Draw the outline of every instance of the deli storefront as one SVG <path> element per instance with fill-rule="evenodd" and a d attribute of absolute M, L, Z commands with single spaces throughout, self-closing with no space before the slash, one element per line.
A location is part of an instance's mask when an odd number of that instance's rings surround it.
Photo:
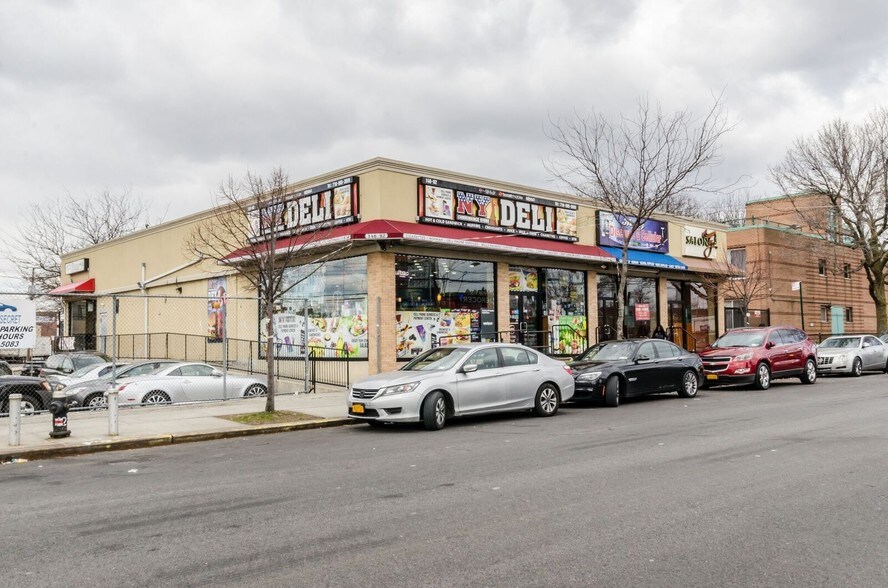
<path fill-rule="evenodd" d="M 630 267 L 623 321 L 616 316 L 617 268 L 625 227 L 634 219 L 608 211 L 596 210 L 584 201 L 552 193 L 499 189 L 493 180 L 486 186 L 426 175 L 413 177 L 411 193 L 386 192 L 384 206 L 368 201 L 375 196 L 360 185 L 361 177 L 350 181 L 361 198 L 361 216 L 354 210 L 341 210 L 356 222 L 333 227 L 315 247 L 351 245 L 346 256 L 317 265 L 288 269 L 294 287 L 287 296 L 308 300 L 310 318 L 309 345 L 327 349 L 326 357 L 369 361 L 368 373 L 391 368 L 431 348 L 449 343 L 496 340 L 518 342 L 557 355 L 577 354 L 596 341 L 615 338 L 619 327 L 627 337 L 647 337 L 662 323 L 673 340 L 691 350 L 705 346 L 718 335 L 719 298 L 713 275 L 717 274 L 720 251 L 716 229 L 679 224 L 681 219 L 649 219 L 628 246 Z M 673 243 L 669 234 L 685 235 L 687 228 L 711 233 L 712 246 L 704 252 L 686 249 L 683 238 Z M 283 309 L 276 317 L 278 333 L 291 331 L 295 341 L 303 327 L 296 310 Z M 694 270 L 682 260 L 688 255 L 699 255 Z M 367 209 L 385 214 L 385 218 L 368 218 Z M 699 280 L 701 270 L 711 275 Z"/>

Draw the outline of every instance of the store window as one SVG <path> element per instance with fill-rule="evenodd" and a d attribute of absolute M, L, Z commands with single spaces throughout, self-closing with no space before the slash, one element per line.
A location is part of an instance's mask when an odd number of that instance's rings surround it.
<path fill-rule="evenodd" d="M 693 282 L 670 281 L 667 285 L 668 325 L 673 342 L 691 351 L 699 350 L 715 340 L 717 331 L 716 315 L 717 307 L 717 292 L 715 286 Z M 737 315 L 736 322 L 746 322 L 745 317 Z M 757 315 L 756 320 L 762 320 Z"/>
<path fill-rule="evenodd" d="M 397 358 L 411 358 L 438 345 L 461 342 L 478 341 L 496 336 L 495 305 L 495 268 L 493 263 L 465 260 L 405 255 L 397 255 L 396 260 L 396 294 Z"/>
<path fill-rule="evenodd" d="M 547 325 L 552 337 L 552 353 L 557 354 L 577 354 L 587 347 L 587 326 L 585 272 L 559 269 L 544 269 L 543 273 L 545 285 L 545 304 Z"/>
<path fill-rule="evenodd" d="M 309 323 L 308 328 L 308 344 L 318 357 L 337 358 L 366 358 L 368 346 L 367 325 L 367 257 L 361 256 L 289 268 L 284 272 L 283 287 L 287 291 L 279 309 L 275 313 L 275 325 L 276 357 L 296 357 L 302 355 L 302 344 L 305 337 L 304 306 L 308 306 Z"/>
<path fill-rule="evenodd" d="M 624 337 L 649 337 L 659 322 L 657 295 L 657 278 L 634 277 L 630 276 L 627 280 L 623 325 Z M 598 274 L 599 317 L 599 341 L 616 338 L 617 320 L 616 298 L 617 294 L 617 276 Z"/>

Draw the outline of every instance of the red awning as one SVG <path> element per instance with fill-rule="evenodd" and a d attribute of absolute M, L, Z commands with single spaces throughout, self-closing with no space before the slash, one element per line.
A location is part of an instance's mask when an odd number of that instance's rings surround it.
<path fill-rule="evenodd" d="M 60 286 L 51 291 L 50 294 L 88 293 L 92 293 L 95 292 L 95 278 L 91 278 L 87 280 L 79 282 L 74 282 Z"/>
<path fill-rule="evenodd" d="M 310 248 L 325 247 L 347 242 L 399 240 L 419 244 L 434 244 L 451 248 L 492 250 L 502 254 L 532 255 L 598 262 L 614 262 L 615 258 L 599 247 L 554 240 L 485 232 L 467 229 L 380 219 L 338 227 L 316 233 L 302 235 L 280 240 L 277 244 L 277 250 L 283 252 L 298 247 Z M 247 257 L 243 250 L 231 253 L 230 260 Z"/>

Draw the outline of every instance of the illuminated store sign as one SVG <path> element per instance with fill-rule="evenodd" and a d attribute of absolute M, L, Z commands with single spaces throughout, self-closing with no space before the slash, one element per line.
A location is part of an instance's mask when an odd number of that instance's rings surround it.
<path fill-rule="evenodd" d="M 685 256 L 709 259 L 715 258 L 718 247 L 717 239 L 715 230 L 697 226 L 686 225 L 684 228 L 683 253 Z"/>
<path fill-rule="evenodd" d="M 577 241 L 577 205 L 456 183 L 424 177 L 418 180 L 418 221 L 425 223 L 565 241 Z"/>
<path fill-rule="evenodd" d="M 353 223 L 359 221 L 358 192 L 358 176 L 353 176 L 289 194 L 274 204 L 260 207 L 252 206 L 249 210 L 249 214 L 252 231 L 251 242 L 265 241 L 273 232 L 279 237 L 310 232 L 315 230 Z"/>
<path fill-rule="evenodd" d="M 602 211 L 598 211 L 598 239 L 599 245 L 622 248 L 637 217 Z M 668 253 L 668 223 L 651 219 L 647 219 L 642 222 L 629 241 L 629 249 L 633 249 L 661 253 Z"/>

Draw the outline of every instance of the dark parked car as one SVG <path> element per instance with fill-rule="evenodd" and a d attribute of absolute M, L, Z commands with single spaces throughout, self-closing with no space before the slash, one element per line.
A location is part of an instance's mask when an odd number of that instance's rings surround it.
<path fill-rule="evenodd" d="M 702 375 L 702 363 L 699 357 L 668 341 L 656 339 L 634 339 L 602 342 L 592 346 L 569 365 L 574 372 L 576 385 L 573 401 L 597 401 L 612 407 L 618 406 L 621 399 L 629 397 L 662 393 L 677 392 L 681 397 L 690 398 L 696 396 Z"/>
<path fill-rule="evenodd" d="M 69 402 L 76 406 L 83 406 L 97 408 L 106 405 L 105 393 L 109 388 L 111 381 L 111 374 L 101 378 L 75 383 L 64 389 Z M 117 367 L 116 380 L 120 381 L 131 377 L 147 375 L 161 368 L 177 362 L 173 360 L 147 360 Z"/>
<path fill-rule="evenodd" d="M 10 366 L 6 361 L 0 360 L 0 376 L 5 375 L 12 375 L 12 370 Z"/>
<path fill-rule="evenodd" d="M 43 377 L 54 374 L 66 375 L 71 373 L 88 365 L 97 363 L 110 362 L 111 358 L 103 353 L 93 352 L 67 352 L 50 355 L 41 369 L 38 374 Z"/>
<path fill-rule="evenodd" d="M 802 330 L 791 327 L 733 328 L 700 352 L 704 366 L 704 385 L 739 384 L 752 384 L 759 389 L 766 390 L 774 379 L 799 377 L 804 384 L 814 384 L 817 378 L 817 347 Z"/>
<path fill-rule="evenodd" d="M 30 413 L 47 409 L 52 399 L 52 392 L 51 387 L 45 379 L 25 376 L 0 376 L 0 414 L 9 414 L 9 395 L 15 393 L 22 393 L 22 413 Z"/>

